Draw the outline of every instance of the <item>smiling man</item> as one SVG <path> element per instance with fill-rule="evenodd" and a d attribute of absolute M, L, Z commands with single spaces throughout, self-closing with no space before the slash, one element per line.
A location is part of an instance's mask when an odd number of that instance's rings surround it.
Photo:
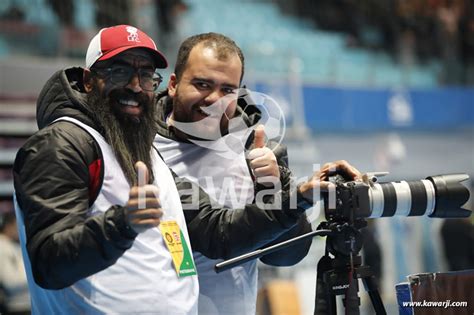
<path fill-rule="evenodd" d="M 133 26 L 120 25 L 103 29 L 91 40 L 86 57 L 86 68 L 71 68 L 59 71 L 46 83 L 37 101 L 37 121 L 40 130 L 32 136 L 18 152 L 14 166 L 14 177 L 17 215 L 19 219 L 20 236 L 31 295 L 33 314 L 116 314 L 120 313 L 157 314 L 196 314 L 198 286 L 192 258 L 186 259 L 187 269 L 181 269 L 168 249 L 165 240 L 170 235 L 177 235 L 181 252 L 189 257 L 190 245 L 183 212 L 173 176 L 152 146 L 154 134 L 154 93 L 161 81 L 156 69 L 167 67 L 167 62 L 150 37 Z"/>
<path fill-rule="evenodd" d="M 113 150 L 128 180 L 133 183 L 136 178 L 136 173 L 134 169 L 134 161 L 143 161 L 147 166 L 151 166 L 150 155 L 151 144 L 154 134 L 154 125 L 153 118 L 154 108 L 150 105 L 154 98 L 154 92 L 161 81 L 161 76 L 157 73 L 154 60 L 148 51 L 139 48 L 123 52 L 113 58 L 97 61 L 89 69 L 84 71 L 84 88 L 87 93 L 86 102 L 94 111 L 94 115 L 101 123 L 101 127 L 106 138 Z"/>
<path fill-rule="evenodd" d="M 238 92 L 244 73 L 244 57 L 241 50 L 229 37 L 216 33 L 206 33 L 192 36 L 185 40 L 180 47 L 174 72 L 170 77 L 167 90 L 159 95 L 157 114 L 158 132 L 155 143 L 165 161 L 179 176 L 199 184 L 215 201 L 214 206 L 237 209 L 246 204 L 258 204 L 257 194 L 267 189 L 275 193 L 288 190 L 290 185 L 290 172 L 288 168 L 288 159 L 285 147 L 269 143 L 273 150 L 265 146 L 264 130 L 256 126 L 259 121 L 259 115 L 250 116 L 237 104 Z M 258 270 L 256 260 L 218 274 L 214 270 L 214 265 L 222 260 L 209 259 L 206 254 L 196 250 L 194 256 L 198 270 L 200 290 L 199 301 L 199 314 L 212 315 L 224 315 L 255 314 L 256 308 Z M 305 257 L 311 244 L 311 239 L 288 249 L 260 258 L 263 263 L 279 266 L 295 264 Z M 268 240 L 267 246 L 272 242 L 279 242 L 312 230 L 304 214 L 293 227 L 278 237 Z M 258 129 L 253 138 L 236 141 L 235 130 L 242 129 Z M 247 230 L 251 233 L 257 233 L 258 226 L 253 230 L 248 222 L 234 222 L 234 228 L 242 231 Z M 274 208 L 274 212 L 282 212 L 290 207 L 281 204 Z M 205 241 L 202 236 L 192 237 L 191 242 Z M 221 225 L 221 230 L 230 232 L 230 226 Z M 242 232 L 241 243 L 245 245 L 246 239 Z M 246 122 L 242 126 L 233 122 Z M 273 188 L 274 181 L 279 183 Z"/>
<path fill-rule="evenodd" d="M 209 117 L 209 112 L 204 111 L 210 106 L 220 106 L 221 110 L 216 111 L 220 114 L 215 117 L 216 122 L 209 124 L 193 124 L 203 129 L 191 133 L 184 134 L 180 127 L 174 129 L 178 137 L 184 139 L 191 137 L 205 138 L 209 140 L 217 140 L 213 135 L 227 134 L 228 130 L 229 118 L 234 117 L 237 105 L 236 98 L 234 91 L 239 88 L 242 75 L 243 59 L 240 50 L 232 51 L 232 47 L 216 34 L 213 42 L 211 37 L 207 41 L 203 38 L 199 40 L 199 36 L 195 36 L 187 40 L 182 46 L 175 70 L 170 79 L 168 91 L 169 95 L 173 100 L 173 108 L 169 117 L 170 121 L 182 123 L 196 122 Z M 211 129 L 220 126 L 219 133 Z M 226 43 L 228 47 L 222 48 Z M 228 95 L 232 97 L 223 98 Z M 234 95 L 234 101 L 231 100 Z"/>

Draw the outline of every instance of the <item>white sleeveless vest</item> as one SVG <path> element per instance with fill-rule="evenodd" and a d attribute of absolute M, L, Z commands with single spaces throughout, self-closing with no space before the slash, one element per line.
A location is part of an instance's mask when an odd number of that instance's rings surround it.
<path fill-rule="evenodd" d="M 254 196 L 253 182 L 245 158 L 244 152 L 233 155 L 231 160 L 225 157 L 217 151 L 201 147 L 195 144 L 178 142 L 156 134 L 154 143 L 168 166 L 180 177 L 186 178 L 198 184 L 221 206 L 223 205 L 232 209 L 242 208 L 246 204 L 252 203 Z M 200 291 L 199 298 L 199 315 L 255 315 L 257 291 L 257 264 L 255 260 L 218 274 L 214 270 L 215 264 L 223 260 L 210 260 L 198 252 L 194 252 L 194 257 L 198 271 Z"/>
<path fill-rule="evenodd" d="M 21 241 L 32 301 L 33 314 L 181 314 L 197 314 L 198 276 L 178 277 L 174 268 L 170 254 L 158 228 L 150 229 L 138 235 L 133 244 L 114 264 L 106 269 L 75 283 L 69 287 L 59 290 L 45 290 L 36 285 L 32 276 L 30 263 L 25 247 L 25 233 L 21 212 L 15 200 L 15 205 L 19 224 Z M 99 195 L 89 211 L 91 216 L 105 212 L 111 205 L 125 205 L 128 200 L 130 187 L 110 147 L 96 130 L 70 117 L 62 117 L 57 120 L 69 121 L 83 128 L 96 140 L 102 152 L 104 163 L 104 179 Z M 158 186 L 163 213 L 162 221 L 175 220 L 180 227 L 188 244 L 189 238 L 178 192 L 171 173 L 156 151 L 152 148 L 152 160 L 155 179 L 154 185 Z"/>

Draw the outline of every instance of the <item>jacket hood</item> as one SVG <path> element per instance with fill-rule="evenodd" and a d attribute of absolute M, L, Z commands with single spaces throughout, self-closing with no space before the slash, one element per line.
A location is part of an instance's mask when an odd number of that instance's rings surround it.
<path fill-rule="evenodd" d="M 58 118 L 65 116 L 72 117 L 94 128 L 93 118 L 93 114 L 86 103 L 86 94 L 83 87 L 82 81 L 84 68 L 75 67 L 58 71 L 47 81 L 39 95 L 37 102 L 37 107 L 36 116 L 38 128 L 42 129 Z"/>
<path fill-rule="evenodd" d="M 163 136 L 176 141 L 182 141 L 177 138 L 172 130 L 168 126 L 166 122 L 168 116 L 172 110 L 172 99 L 168 95 L 168 91 L 166 90 L 161 92 L 157 96 L 157 100 L 156 105 L 155 118 L 157 129 L 157 133 Z M 187 142 L 189 141 L 184 141 Z"/>

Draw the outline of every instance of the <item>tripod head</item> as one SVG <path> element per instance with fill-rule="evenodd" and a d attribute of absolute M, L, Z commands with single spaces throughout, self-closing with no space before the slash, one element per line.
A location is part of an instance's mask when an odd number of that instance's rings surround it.
<path fill-rule="evenodd" d="M 327 234 L 325 255 L 318 261 L 316 292 L 315 309 L 314 314 L 336 314 L 336 304 L 335 297 L 338 295 L 344 295 L 344 305 L 346 309 L 346 314 L 359 314 L 360 299 L 358 296 L 358 278 L 362 279 L 371 299 L 372 303 L 377 314 L 386 314 L 382 301 L 379 295 L 374 275 L 370 268 L 362 265 L 362 259 L 359 253 L 363 246 L 363 238 L 360 230 L 368 225 L 365 219 L 352 217 L 348 220 L 334 220 L 326 222 L 322 222 L 317 228 L 319 229 L 332 231 Z M 334 255 L 331 258 L 329 254 Z"/>
<path fill-rule="evenodd" d="M 326 241 L 326 250 L 335 256 L 356 256 L 362 248 L 363 244 L 362 233 L 361 235 L 360 229 L 367 226 L 367 221 L 364 219 L 357 219 L 352 222 L 348 221 L 341 221 L 323 222 L 318 226 L 318 230 L 321 229 L 332 231 L 328 235 Z"/>

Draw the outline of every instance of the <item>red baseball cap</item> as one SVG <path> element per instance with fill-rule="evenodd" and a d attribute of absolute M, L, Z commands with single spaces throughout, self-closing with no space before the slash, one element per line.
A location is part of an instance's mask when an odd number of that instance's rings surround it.
<path fill-rule="evenodd" d="M 150 52 L 154 59 L 158 68 L 166 68 L 168 64 L 166 59 L 162 53 L 157 48 L 155 43 L 147 34 L 135 27 L 127 25 L 119 25 L 101 29 L 97 35 L 92 39 L 87 50 L 86 59 L 86 68 L 93 66 L 96 61 L 109 59 L 124 51 L 134 48 L 145 48 Z"/>

